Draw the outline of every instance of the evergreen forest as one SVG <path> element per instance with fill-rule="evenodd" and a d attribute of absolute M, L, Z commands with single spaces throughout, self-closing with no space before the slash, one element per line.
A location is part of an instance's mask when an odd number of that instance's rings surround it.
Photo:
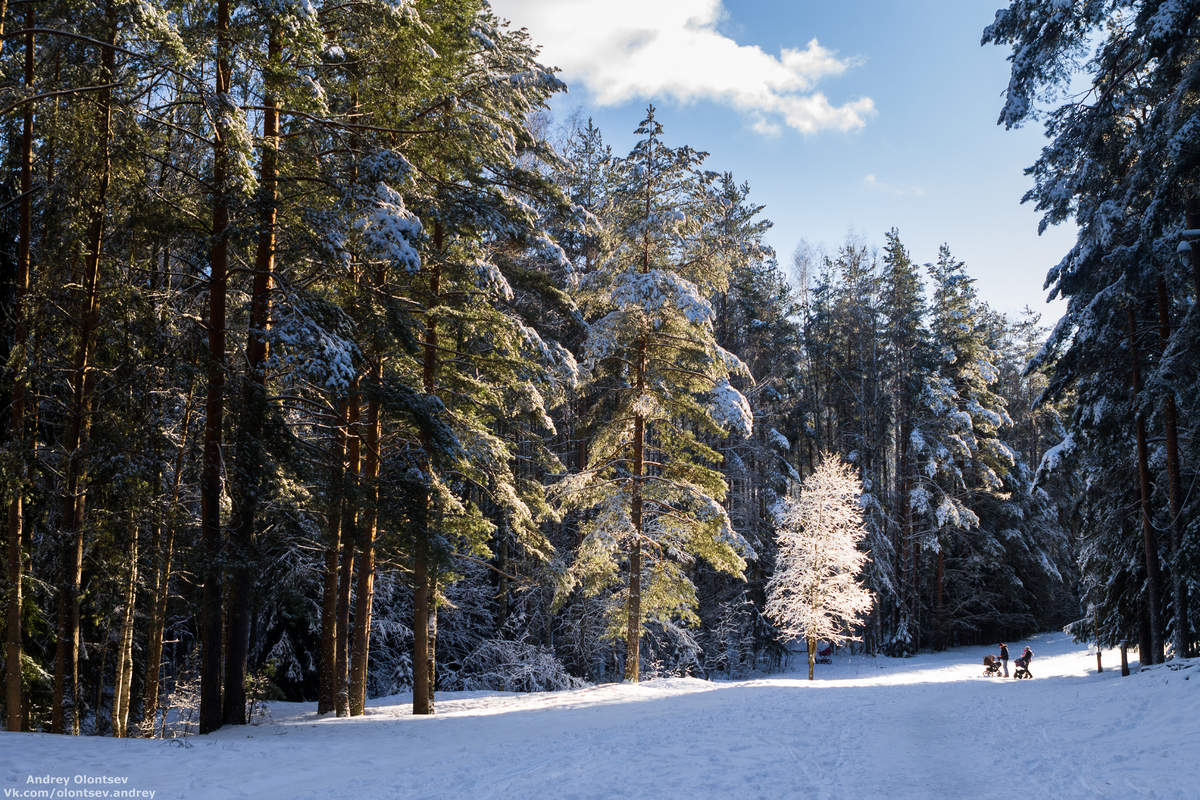
<path fill-rule="evenodd" d="M 764 240 L 772 223 L 747 182 L 663 125 L 653 105 L 627 123 L 636 145 L 617 153 L 592 119 L 551 115 L 548 102 L 566 88 L 525 30 L 475 0 L 0 0 L 0 503 L 4 504 L 4 719 L 8 731 L 160 737 L 171 720 L 201 734 L 250 721 L 265 700 L 315 701 L 321 714 L 363 715 L 367 698 L 411 691 L 414 714 L 434 714 L 438 692 L 483 689 L 529 692 L 668 676 L 738 677 L 785 668 L 788 643 L 764 610 L 778 551 L 776 508 L 835 453 L 861 482 L 863 584 L 874 600 L 845 648 L 898 657 L 1061 629 L 1102 645 L 1138 648 L 1145 664 L 1197 653 L 1200 575 L 1200 4 L 1192 0 L 1012 0 L 982 37 L 1012 52 L 1012 81 L 997 106 L 1003 126 L 1043 125 L 1048 143 L 1029 171 L 1029 199 L 1049 224 L 1077 224 L 1078 242 L 1049 273 L 1046 289 L 1067 302 L 1061 321 L 997 312 L 949 241 L 936 252 L 912 252 L 898 228 L 781 255 Z"/>

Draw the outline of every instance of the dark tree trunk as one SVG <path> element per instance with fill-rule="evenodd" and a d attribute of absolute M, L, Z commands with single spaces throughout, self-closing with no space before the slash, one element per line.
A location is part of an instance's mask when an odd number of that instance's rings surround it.
<path fill-rule="evenodd" d="M 1133 398 L 1136 418 L 1136 436 L 1141 518 L 1145 561 L 1147 576 L 1147 610 L 1149 625 L 1149 652 L 1143 652 L 1143 661 L 1151 664 L 1163 662 L 1163 643 L 1161 623 L 1161 580 L 1157 541 L 1152 522 L 1146 426 L 1144 414 L 1138 409 L 1141 393 L 1141 369 L 1136 338 L 1136 322 L 1132 304 L 1126 308 L 1131 362 Z"/>
<path fill-rule="evenodd" d="M 905 543 L 911 535 L 911 515 L 909 499 L 909 455 L 907 422 L 901 410 L 902 419 L 897 428 L 899 437 L 896 472 L 895 477 L 899 524 L 895 527 L 896 533 L 894 544 L 895 572 L 897 583 L 897 590 L 895 602 L 896 611 L 893 621 L 893 631 L 899 626 L 901 613 L 907 613 L 907 592 L 912 589 L 904 583 L 906 550 Z"/>
<path fill-rule="evenodd" d="M 22 662 L 23 555 L 22 540 L 24 521 L 23 499 L 24 487 L 19 483 L 15 486 L 7 509 L 6 562 L 9 591 L 6 606 L 6 726 L 9 731 L 22 730 L 24 709 L 21 666 Z M 31 103 L 25 103 L 22 118 L 18 248 L 12 307 L 14 349 L 23 349 L 27 333 L 24 305 L 29 291 L 32 225 L 33 111 Z M 13 370 L 9 418 L 11 442 L 16 446 L 19 460 L 20 477 L 24 477 L 25 385 L 25 358 Z M 25 27 L 30 32 L 25 35 L 24 88 L 31 93 L 34 74 L 34 3 L 25 6 Z M 4 8 L 0 7 L 0 25 L 2 25 Z"/>
<path fill-rule="evenodd" d="M 424 504 L 424 529 L 421 537 L 414 545 L 414 563 L 413 588 L 414 592 L 413 713 L 423 715 L 434 714 L 436 623 L 437 566 L 432 563 L 432 548 L 435 532 L 433 528 L 434 513 L 432 492 L 427 492 Z M 423 387 L 426 394 L 433 395 L 436 389 L 436 378 L 438 359 L 438 335 L 436 318 L 430 315 L 427 321 L 423 355 Z M 436 307 L 439 302 L 440 288 L 440 264 L 436 259 L 430 262 L 430 309 Z M 432 480 L 434 455 L 432 438 L 429 433 L 422 433 L 426 475 Z M 433 244 L 435 252 L 440 259 L 444 233 L 441 223 L 437 221 L 434 228 Z"/>
<path fill-rule="evenodd" d="M 912 611 L 911 628 L 913 635 L 913 647 L 914 651 L 919 649 L 922 639 L 921 635 L 920 618 L 921 602 L 919 584 L 919 546 L 911 524 L 911 507 L 908 511 L 909 515 L 908 522 L 911 539 L 910 589 L 912 602 Z"/>
<path fill-rule="evenodd" d="M 206 414 L 200 487 L 201 501 L 201 537 L 205 554 L 201 613 L 203 634 L 201 653 L 201 689 L 199 723 L 200 734 L 215 730 L 222 725 L 222 651 L 223 639 L 222 586 L 223 554 L 220 513 L 222 424 L 224 407 L 225 361 L 224 355 L 228 252 L 229 203 L 228 192 L 228 145 L 225 132 L 218 126 L 214 136 L 212 243 L 210 253 L 209 310 Z M 216 92 L 220 103 L 226 101 L 230 86 L 230 75 L 228 30 L 230 21 L 228 0 L 217 0 L 217 30 Z"/>
<path fill-rule="evenodd" d="M 626 652 L 624 679 L 629 682 L 638 682 L 640 670 L 640 643 L 642 627 L 641 587 L 642 569 L 641 539 L 643 531 L 643 508 L 642 481 L 644 469 L 645 419 L 641 413 L 634 413 L 633 428 L 631 478 L 631 504 L 630 515 L 634 538 L 630 545 L 626 637 Z M 648 339 L 643 335 L 638 341 L 634 367 L 635 375 L 634 390 L 639 397 L 645 391 Z M 643 234 L 640 271 L 648 274 L 650 266 L 650 242 L 648 229 Z M 648 223 L 651 216 L 651 186 L 647 182 L 644 212 L 644 220 Z M 647 152 L 647 175 L 652 174 L 653 144 L 651 139 Z"/>
<path fill-rule="evenodd" d="M 324 559 L 320 649 L 318 713 L 324 714 L 334 710 L 336 689 L 336 665 L 339 636 L 337 607 L 338 591 L 338 571 L 341 536 L 343 495 L 349 403 L 343 400 L 338 407 L 330 459 L 329 497 L 326 518 L 326 539 Z"/>
<path fill-rule="evenodd" d="M 335 657 L 335 682 L 334 703 L 337 717 L 349 716 L 349 681 L 350 607 L 351 591 L 354 575 L 355 550 L 358 544 L 357 529 L 358 493 L 357 488 L 360 463 L 360 408 L 358 379 L 350 387 L 347 423 L 347 467 L 344 483 L 348 494 L 343 501 L 341 559 L 336 607 L 338 636 Z"/>
<path fill-rule="evenodd" d="M 936 566 L 935 622 L 936 649 L 941 650 L 947 647 L 945 624 L 944 585 L 945 562 L 944 555 L 944 544 L 939 543 Z"/>
<path fill-rule="evenodd" d="M 55 714 L 52 718 L 52 728 L 63 733 L 69 720 L 59 718 L 67 707 L 71 709 L 69 724 L 72 733 L 78 734 L 79 689 L 78 680 L 80 601 L 83 562 L 87 472 L 82 453 L 89 439 L 94 381 L 90 372 L 99 312 L 99 267 L 104 238 L 107 196 L 111 173 L 111 89 L 99 92 L 97 120 L 102 139 L 97 161 L 98 179 L 94 204 L 89 213 L 87 254 L 84 267 L 73 368 L 73 391 L 65 441 L 66 463 L 62 497 L 63 583 L 59 586 L 55 670 Z M 105 73 L 101 80 L 107 84 L 115 74 L 116 18 L 112 0 L 105 5 L 109 47 L 101 48 L 101 59 Z"/>
<path fill-rule="evenodd" d="M 178 510 L 184 458 L 188 448 L 189 430 L 193 408 L 192 401 L 192 386 L 189 384 L 182 422 L 180 444 L 174 463 L 170 504 L 166 512 L 165 521 L 159 528 L 160 532 L 152 546 L 152 556 L 155 560 L 152 606 L 148 626 L 146 650 L 146 667 L 143 696 L 142 725 L 142 736 L 152 737 L 157 716 L 162 655 L 165 624 L 170 582 L 174 540 L 179 518 Z"/>
<path fill-rule="evenodd" d="M 378 393 L 382 380 L 382 358 L 377 352 L 370 373 L 371 394 L 368 400 L 364 440 L 365 460 L 363 475 L 366 490 L 364 507 L 365 515 L 359 530 L 359 559 L 356 588 L 356 609 L 353 635 L 350 684 L 350 715 L 355 716 L 364 714 L 365 704 L 375 570 L 375 539 L 377 531 L 379 491 L 381 420 Z"/>
<path fill-rule="evenodd" d="M 626 643 L 625 681 L 639 682 L 641 624 L 641 591 L 642 559 L 640 538 L 643 526 L 643 504 L 641 480 L 644 466 L 644 446 L 645 423 L 642 414 L 635 414 L 633 429 L 633 450 L 631 500 L 631 520 L 635 538 L 630 547 Z M 645 345 L 639 348 L 638 377 L 638 392 L 643 388 L 644 382 Z"/>
<path fill-rule="evenodd" d="M 1188 657 L 1191 638 L 1187 591 L 1183 573 L 1182 492 L 1178 435 L 1178 416 L 1173 387 L 1168 386 L 1165 393 L 1163 414 L 1166 445 L 1166 464 L 1168 480 L 1168 497 L 1170 518 L 1168 527 L 1172 554 L 1170 575 L 1172 588 L 1174 613 L 1173 645 L 1175 658 Z M 1169 302 L 1165 278 L 1160 274 L 1155 288 L 1163 358 L 1167 357 L 1171 333 Z"/>
<path fill-rule="evenodd" d="M 128 561 L 120 632 L 114 681 L 112 708 L 113 736 L 120 739 L 127 735 L 133 666 L 133 644 L 138 575 L 138 532 L 134 516 L 131 512 L 129 523 Z"/>
<path fill-rule="evenodd" d="M 1143 668 L 1148 665 L 1154 663 L 1152 655 L 1152 644 L 1149 621 L 1147 615 L 1146 603 L 1142 603 L 1139 610 L 1138 643 L 1140 668 Z"/>
<path fill-rule="evenodd" d="M 271 24 L 268 39 L 268 68 L 266 72 L 260 169 L 259 229 L 246 342 L 246 374 L 242 382 L 241 415 L 235 447 L 235 469 L 234 504 L 230 529 L 230 574 L 228 651 L 226 655 L 223 721 L 227 724 L 246 724 L 245 682 L 253 611 L 254 535 L 263 481 L 264 463 L 262 441 L 267 405 L 264 369 L 268 354 L 266 335 L 269 321 L 276 238 L 279 107 L 271 75 L 280 56 L 281 48 L 277 28 Z"/>
<path fill-rule="evenodd" d="M 414 636 L 413 683 L 414 696 L 413 714 L 426 715 L 434 713 L 434 702 L 430 671 L 428 667 L 431 631 L 437 623 L 433 618 L 435 601 L 430 595 L 430 564 L 427 544 L 419 541 L 416 546 L 413 581 L 414 601 L 414 613 L 413 626 Z"/>

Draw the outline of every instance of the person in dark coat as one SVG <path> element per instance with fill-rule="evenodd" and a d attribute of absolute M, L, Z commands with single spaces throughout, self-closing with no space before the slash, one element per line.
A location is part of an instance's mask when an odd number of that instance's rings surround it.
<path fill-rule="evenodd" d="M 1033 657 L 1033 653 L 1029 646 L 1026 646 L 1022 655 L 1015 663 L 1026 671 L 1031 678 L 1032 676 L 1030 669 L 1031 662 Z"/>
<path fill-rule="evenodd" d="M 1006 644 L 1002 642 L 999 643 L 1000 653 L 999 657 L 1003 666 L 1003 677 L 1009 677 L 1008 663 L 1009 661 L 1009 652 Z"/>

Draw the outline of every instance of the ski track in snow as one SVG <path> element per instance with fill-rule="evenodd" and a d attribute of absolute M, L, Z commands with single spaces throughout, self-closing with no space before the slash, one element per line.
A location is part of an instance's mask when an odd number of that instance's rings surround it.
<path fill-rule="evenodd" d="M 155 798 L 689 798 L 726 797 L 885 798 L 993 798 L 1017 794 L 1051 798 L 1184 798 L 1200 796 L 1200 659 L 1182 663 L 1187 669 L 1155 668 L 1121 679 L 1116 652 L 1105 652 L 1105 673 L 1095 674 L 1095 656 L 1062 634 L 1044 634 L 1028 640 L 1035 652 L 1033 681 L 981 678 L 983 646 L 904 659 L 838 655 L 833 666 L 818 665 L 816 682 L 796 673 L 742 681 L 654 680 L 637 685 L 607 684 L 551 694 L 441 693 L 436 717 L 412 717 L 406 695 L 373 700 L 365 716 L 353 719 L 317 718 L 311 704 L 272 703 L 271 722 L 173 742 L 0 733 L 0 789 L 28 789 L 29 774 L 129 776 L 128 787 L 155 791 Z"/>

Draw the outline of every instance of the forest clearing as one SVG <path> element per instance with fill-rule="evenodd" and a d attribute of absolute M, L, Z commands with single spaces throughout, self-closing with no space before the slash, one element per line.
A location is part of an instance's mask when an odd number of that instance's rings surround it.
<path fill-rule="evenodd" d="M 906 659 L 837 655 L 811 684 L 804 674 L 782 674 L 741 681 L 664 678 L 633 684 L 606 684 L 552 693 L 445 692 L 433 719 L 412 715 L 409 694 L 371 700 L 365 716 L 348 719 L 317 716 L 314 704 L 271 703 L 265 721 L 187 740 L 129 741 L 0 735 L 0 787 L 21 789 L 29 774 L 127 776 L 128 787 L 156 791 L 155 800 L 198 797 L 249 798 L 477 797 L 514 798 L 889 797 L 978 797 L 1036 791 L 1050 798 L 1184 798 L 1200 783 L 1200 760 L 1192 743 L 1200 739 L 1200 659 L 1120 678 L 1117 652 L 1105 651 L 1106 672 L 1096 674 L 1094 654 L 1060 634 L 1032 636 L 1037 668 L 1032 682 L 982 678 L 979 665 L 986 648 L 962 648 Z M 792 665 L 804 671 L 802 653 Z"/>

